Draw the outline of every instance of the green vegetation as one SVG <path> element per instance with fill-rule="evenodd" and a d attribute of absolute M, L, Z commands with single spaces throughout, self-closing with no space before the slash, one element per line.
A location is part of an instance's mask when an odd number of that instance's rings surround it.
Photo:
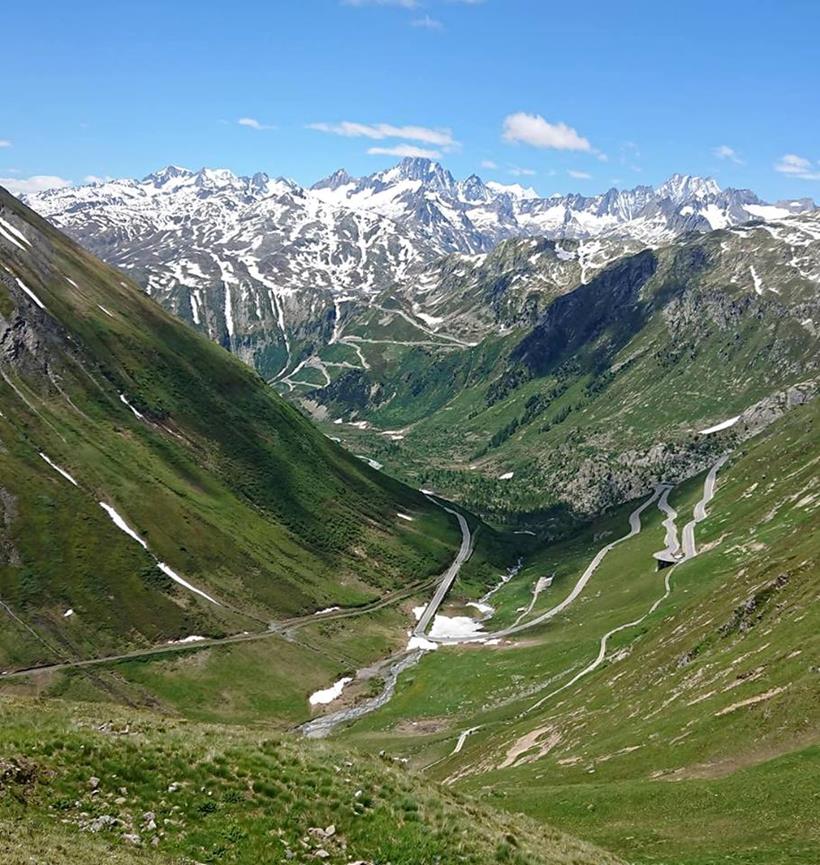
<path fill-rule="evenodd" d="M 312 862 L 347 863 L 355 861 L 417 865 L 450 862 L 522 865 L 614 865 L 617 858 L 526 818 L 500 814 L 459 793 L 430 784 L 392 760 L 353 755 L 332 745 L 307 744 L 268 732 L 204 726 L 110 706 L 103 712 L 69 704 L 0 700 L 0 836 L 7 865 L 29 865 L 34 854 L 50 862 L 78 865 L 100 861 L 166 863 L 192 861 L 207 863 Z"/>
<path fill-rule="evenodd" d="M 744 411 L 769 395 L 817 375 L 818 339 L 808 322 L 818 316 L 816 286 L 785 265 L 791 254 L 784 242 L 762 228 L 686 238 L 658 251 L 644 251 L 613 262 L 585 284 L 550 284 L 553 258 L 530 260 L 530 240 L 510 242 L 490 255 L 486 280 L 444 274 L 442 280 L 461 310 L 445 329 L 458 331 L 471 304 L 477 321 L 494 309 L 504 333 L 484 322 L 479 343 L 471 348 L 423 346 L 365 345 L 371 369 L 348 374 L 308 397 L 329 406 L 332 416 L 368 420 L 373 430 L 336 427 L 344 440 L 383 463 L 388 471 L 414 485 L 432 487 L 489 518 L 515 525 L 533 526 L 554 536 L 614 503 L 634 497 L 650 477 L 664 473 L 681 480 L 705 466 L 717 447 L 735 441 L 735 432 L 704 440 L 696 431 Z M 754 292 L 746 263 L 753 260 L 758 276 L 778 291 Z M 528 291 L 539 299 L 540 311 L 536 318 L 518 315 Z M 357 378 L 356 400 L 348 400 L 344 377 Z M 369 333 L 375 313 L 355 325 L 358 333 Z M 401 429 L 403 438 L 393 441 L 379 434 L 384 429 Z M 817 260 L 817 243 L 805 247 L 806 260 Z M 501 297 L 514 305 L 504 313 L 498 306 Z M 415 340 L 430 339 L 418 330 Z"/>
<path fill-rule="evenodd" d="M 396 696 L 385 708 L 353 725 L 343 736 L 363 748 L 387 750 L 504 808 L 522 810 L 609 847 L 634 862 L 698 865 L 720 861 L 761 865 L 768 862 L 809 864 L 820 856 L 820 835 L 813 820 L 819 774 L 817 701 L 818 616 L 815 601 L 818 574 L 816 464 L 818 408 L 813 404 L 795 409 L 747 445 L 720 472 L 717 492 L 696 535 L 700 555 L 671 571 L 657 571 L 650 554 L 662 547 L 661 514 L 655 509 L 644 512 L 642 532 L 608 554 L 579 598 L 556 618 L 498 647 L 442 647 L 401 677 Z M 526 556 L 522 572 L 492 597 L 497 610 L 487 629 L 508 623 L 529 597 L 535 578 L 549 571 L 556 579 L 536 604 L 534 613 L 560 602 L 599 546 L 626 532 L 626 515 L 634 503 L 598 520 L 580 534 Z M 567 689 L 549 697 L 596 656 L 599 638 L 611 628 L 641 618 L 664 592 L 664 578 L 671 579 L 671 594 L 652 615 L 609 640 L 605 663 Z M 680 531 L 702 493 L 702 475 L 676 488 L 670 498 Z M 459 733 L 477 727 L 458 754 L 452 754 Z"/>
<path fill-rule="evenodd" d="M 238 360 L 171 317 L 119 274 L 81 250 L 9 196 L 2 192 L 3 217 L 26 227 L 32 249 L 4 249 L 0 277 L 15 306 L 0 323 L 10 347 L 2 361 L 0 436 L 3 518 L 0 522 L 0 595 L 17 617 L 0 637 L 0 669 L 115 653 L 193 635 L 216 637 L 245 630 L 262 631 L 271 620 L 333 605 L 358 606 L 442 572 L 459 541 L 454 521 L 420 494 L 373 470 L 319 433 Z M 220 603 L 220 607 L 181 587 L 157 570 L 153 555 Z M 153 556 L 118 529 L 98 502 L 110 503 L 147 544 Z M 19 287 L 19 278 L 47 307 L 41 312 Z M 76 486 L 45 462 L 41 452 L 76 479 Z"/>

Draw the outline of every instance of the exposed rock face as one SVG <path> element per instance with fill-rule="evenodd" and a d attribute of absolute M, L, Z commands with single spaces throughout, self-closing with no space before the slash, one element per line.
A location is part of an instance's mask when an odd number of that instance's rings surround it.
<path fill-rule="evenodd" d="M 310 352 L 333 341 L 338 322 L 394 283 L 403 284 L 408 306 L 429 300 L 419 282 L 436 278 L 437 273 L 424 270 L 443 255 L 458 254 L 468 270 L 500 241 L 514 237 L 570 238 L 570 245 L 552 250 L 558 262 L 548 290 L 573 287 L 618 255 L 671 240 L 685 232 L 709 230 L 812 209 L 810 200 L 769 206 L 747 190 L 721 190 L 713 180 L 676 174 L 658 188 L 612 189 L 598 196 L 565 195 L 541 198 L 531 189 L 482 181 L 476 174 L 460 182 L 438 163 L 410 157 L 392 168 L 356 179 L 341 169 L 309 188 L 262 173 L 240 178 L 225 170 L 203 169 L 197 172 L 171 165 L 140 180 L 119 180 L 39 193 L 26 201 L 97 255 L 122 269 L 165 306 L 271 378 L 293 369 Z M 516 326 L 540 313 L 539 290 L 520 300 L 500 282 L 482 301 L 489 304 L 491 319 Z M 478 274 L 485 288 L 491 273 Z M 439 281 L 446 290 L 446 272 Z"/>

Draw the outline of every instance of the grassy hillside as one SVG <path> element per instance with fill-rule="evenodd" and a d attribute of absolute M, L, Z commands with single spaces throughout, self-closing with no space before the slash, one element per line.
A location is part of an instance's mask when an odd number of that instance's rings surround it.
<path fill-rule="evenodd" d="M 604 865 L 618 861 L 615 857 L 523 817 L 498 814 L 468 798 L 425 781 L 392 760 L 353 755 L 334 746 L 301 743 L 287 738 L 172 720 L 114 707 L 102 713 L 78 705 L 4 700 L 0 704 L 0 833 L 7 865 L 29 865 L 32 854 L 48 862 L 80 864 L 100 861 L 164 863 L 194 861 L 206 863 L 313 862 L 345 863 L 361 861 L 416 865 L 455 861 L 480 865 L 493 862 L 521 865 Z"/>
<path fill-rule="evenodd" d="M 345 736 L 366 748 L 384 749 L 496 804 L 553 822 L 641 863 L 811 863 L 820 856 L 820 835 L 814 815 L 820 768 L 817 666 L 820 655 L 818 608 L 818 405 L 800 406 L 739 449 L 719 473 L 716 495 L 696 533 L 699 555 L 672 570 L 657 571 L 652 554 L 663 547 L 662 513 L 653 507 L 644 513 L 642 531 L 609 553 L 577 600 L 551 621 L 495 646 L 442 647 L 400 679 L 396 697 L 388 706 L 353 726 Z M 623 534 L 632 504 L 612 511 L 579 534 L 526 557 L 521 572 L 492 598 L 497 613 L 484 625 L 489 631 L 514 619 L 539 576 L 552 574 L 554 584 L 538 598 L 533 615 L 560 602 L 601 545 Z M 669 498 L 680 531 L 703 492 L 702 475 L 675 488 Z M 601 637 L 616 627 L 641 620 L 610 637 L 602 665 L 573 683 L 574 677 L 596 657 Z M 473 730 L 455 752 L 461 732 Z"/>
<path fill-rule="evenodd" d="M 344 372 L 327 387 L 308 392 L 305 398 L 329 406 L 329 417 L 369 421 L 370 430 L 341 425 L 339 435 L 401 477 L 442 490 L 483 513 L 530 513 L 530 525 L 540 531 L 547 516 L 560 521 L 567 507 L 579 518 L 635 496 L 654 477 L 682 479 L 706 467 L 714 452 L 714 440 L 700 437 L 697 432 L 743 412 L 773 394 L 817 377 L 818 268 L 820 264 L 820 223 L 811 213 L 787 225 L 750 227 L 686 238 L 658 251 L 647 250 L 616 260 L 584 283 L 553 283 L 554 254 L 532 252 L 531 241 L 509 242 L 486 260 L 494 265 L 477 283 L 473 272 L 461 277 L 464 291 L 485 317 L 495 315 L 496 333 L 485 333 L 476 347 L 442 346 L 447 319 L 439 326 L 438 345 L 417 329 L 414 345 L 392 345 L 386 331 L 380 344 L 362 344 L 370 369 Z M 460 298 L 459 279 L 448 269 L 435 293 Z M 363 336 L 373 318 L 392 326 L 382 310 L 351 329 Z M 524 314 L 531 293 L 538 316 Z M 559 262 L 571 278 L 573 262 Z M 505 312 L 512 296 L 518 313 Z"/>
<path fill-rule="evenodd" d="M 356 606 L 433 576 L 450 560 L 459 540 L 455 522 L 421 495 L 371 469 L 318 432 L 239 361 L 171 317 L 120 274 L 90 256 L 1 190 L 0 215 L 7 227 L 0 239 L 0 592 L 5 623 L 0 636 L 0 669 L 115 652 L 179 638 L 264 630 L 273 619 L 335 605 Z M 99 503 L 114 509 L 140 541 L 120 530 Z"/>

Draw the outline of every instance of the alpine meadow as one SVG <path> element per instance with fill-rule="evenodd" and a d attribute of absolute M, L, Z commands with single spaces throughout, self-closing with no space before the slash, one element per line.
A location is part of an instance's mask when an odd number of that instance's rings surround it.
<path fill-rule="evenodd" d="M 319 0 L 302 3 L 46 3 L 4 11 L 7 68 L 0 114 L 0 865 L 299 865 L 815 865 L 820 859 L 820 138 L 816 45 L 820 8 L 801 0 L 660 8 L 647 0 L 550 6 L 530 0 Z"/>

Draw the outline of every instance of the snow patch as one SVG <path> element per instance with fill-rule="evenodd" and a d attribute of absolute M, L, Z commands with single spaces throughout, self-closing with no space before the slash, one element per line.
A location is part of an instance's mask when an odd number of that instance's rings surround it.
<path fill-rule="evenodd" d="M 150 553 L 147 543 L 133 530 L 113 507 L 103 502 L 98 502 L 118 528 L 142 546 L 146 551 Z M 154 557 L 157 567 L 172 580 L 216 605 L 221 606 L 219 602 L 181 577 L 165 563 L 160 561 Z"/>
<path fill-rule="evenodd" d="M 14 237 L 17 237 L 29 246 L 31 245 L 28 240 L 16 229 L 7 222 L 0 217 L 0 234 L 13 244 L 25 252 L 25 247 Z"/>
<path fill-rule="evenodd" d="M 175 572 L 164 562 L 157 561 L 157 566 L 160 570 L 174 581 L 198 595 L 218 606 L 222 606 L 220 603 L 203 591 L 195 587 Z"/>
<path fill-rule="evenodd" d="M 414 518 L 412 516 L 399 512 L 398 511 L 397 516 L 397 517 L 403 520 L 408 521 L 414 521 Z"/>
<path fill-rule="evenodd" d="M 329 688 L 317 691 L 310 695 L 309 700 L 310 705 L 324 705 L 332 702 L 340 696 L 345 686 L 352 681 L 352 677 L 344 677 L 335 683 Z"/>
<path fill-rule="evenodd" d="M 491 616 L 495 611 L 494 607 L 486 603 L 480 601 L 478 602 L 468 602 L 466 606 L 474 608 L 486 618 Z"/>
<path fill-rule="evenodd" d="M 125 521 L 113 507 L 103 502 L 99 502 L 100 505 L 106 512 L 117 527 L 138 543 L 146 550 L 148 550 L 148 546 L 144 539 L 137 534 Z"/>
<path fill-rule="evenodd" d="M 438 649 L 438 644 L 420 636 L 412 636 L 409 640 L 405 651 L 419 650 L 424 651 L 434 651 Z"/>
<path fill-rule="evenodd" d="M 483 631 L 483 624 L 468 616 L 457 616 L 449 617 L 437 613 L 433 621 L 429 632 L 429 636 L 436 639 L 455 640 L 480 636 Z"/>
<path fill-rule="evenodd" d="M 133 406 L 123 394 L 119 394 L 119 398 L 122 403 L 127 406 L 138 419 L 144 420 L 143 415 L 137 410 Z"/>
<path fill-rule="evenodd" d="M 19 286 L 34 303 L 41 309 L 46 310 L 45 306 L 39 298 L 19 277 L 15 277 L 16 281 Z"/>
<path fill-rule="evenodd" d="M 78 484 L 76 480 L 65 470 L 56 464 L 43 452 L 39 452 L 39 456 L 52 468 L 76 487 Z"/>
<path fill-rule="evenodd" d="M 514 473 L 515 472 L 511 471 L 500 475 L 498 479 L 501 480 L 506 480 L 511 479 L 514 477 Z"/>
<path fill-rule="evenodd" d="M 367 463 L 370 467 L 376 470 L 380 470 L 384 467 L 381 463 L 371 458 L 364 455 L 355 455 L 360 459 Z"/>
<path fill-rule="evenodd" d="M 338 606 L 330 606 L 332 607 L 325 608 L 317 611 L 312 614 L 316 616 L 338 611 L 342 608 Z"/>
<path fill-rule="evenodd" d="M 706 429 L 698 431 L 700 435 L 708 435 L 732 427 L 740 419 L 741 415 L 738 415 Z"/>

